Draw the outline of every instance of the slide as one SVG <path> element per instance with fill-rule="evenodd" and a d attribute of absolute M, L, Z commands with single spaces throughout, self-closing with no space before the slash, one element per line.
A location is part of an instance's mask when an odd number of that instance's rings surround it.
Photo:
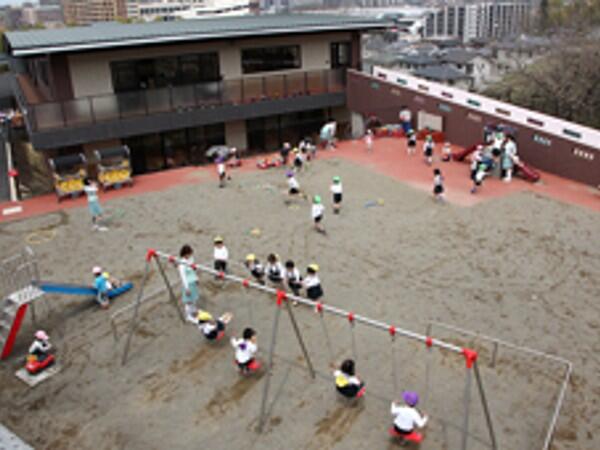
<path fill-rule="evenodd" d="M 54 283 L 42 281 L 37 284 L 39 288 L 46 293 L 51 293 L 67 295 L 76 295 L 94 297 L 98 294 L 95 288 L 90 286 L 61 283 Z M 132 289 L 133 284 L 129 282 L 123 284 L 117 288 L 112 289 L 108 293 L 108 297 L 112 299 Z"/>
<path fill-rule="evenodd" d="M 537 182 L 540 178 L 540 174 L 531 167 L 522 161 L 519 161 L 514 164 L 516 171 L 516 173 L 523 177 L 526 180 L 532 182 Z"/>
<path fill-rule="evenodd" d="M 475 144 L 462 150 L 458 152 L 453 153 L 452 156 L 452 160 L 455 161 L 462 161 L 469 155 L 475 151 L 479 144 Z"/>

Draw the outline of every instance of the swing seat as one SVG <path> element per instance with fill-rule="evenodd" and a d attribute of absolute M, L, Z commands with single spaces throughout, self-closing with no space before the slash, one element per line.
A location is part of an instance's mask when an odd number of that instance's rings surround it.
<path fill-rule="evenodd" d="M 248 369 L 246 372 L 241 369 L 238 364 L 236 360 L 234 358 L 234 365 L 237 367 L 241 374 L 251 374 L 256 372 L 261 369 L 262 366 L 260 362 L 256 359 L 255 359 L 248 365 Z"/>
<path fill-rule="evenodd" d="M 356 398 L 360 398 L 364 396 L 366 392 L 366 387 L 363 386 L 358 392 L 355 397 Z"/>
<path fill-rule="evenodd" d="M 407 442 L 417 443 L 418 444 L 423 441 L 423 435 L 414 431 L 409 434 L 405 435 L 397 432 L 393 426 L 389 428 L 388 433 L 391 437 L 400 439 Z"/>

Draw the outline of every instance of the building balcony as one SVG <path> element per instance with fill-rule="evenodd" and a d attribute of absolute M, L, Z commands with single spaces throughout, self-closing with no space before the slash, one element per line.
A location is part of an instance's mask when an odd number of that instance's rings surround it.
<path fill-rule="evenodd" d="M 292 112 L 345 105 L 346 69 L 332 69 L 226 80 L 214 82 L 144 90 L 126 93 L 91 96 L 62 101 L 41 101 L 32 88 L 21 80 L 14 86 L 17 100 L 26 118 L 26 125 L 34 148 L 46 149 L 170 130 Z"/>

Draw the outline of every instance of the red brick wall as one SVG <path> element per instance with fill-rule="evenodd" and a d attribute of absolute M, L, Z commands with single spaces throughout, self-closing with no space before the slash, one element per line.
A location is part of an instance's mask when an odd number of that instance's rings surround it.
<path fill-rule="evenodd" d="M 589 146 L 581 145 L 557 136 L 545 134 L 536 129 L 483 113 L 477 110 L 447 102 L 440 99 L 428 96 L 426 92 L 417 92 L 367 75 L 349 71 L 348 75 L 347 96 L 348 109 L 365 116 L 376 115 L 385 123 L 397 123 L 399 110 L 405 105 L 412 111 L 414 120 L 420 110 L 443 117 L 443 132 L 450 142 L 467 147 L 482 141 L 484 125 L 502 123 L 511 126 L 517 130 L 516 134 L 519 156 L 526 162 L 539 169 L 594 186 L 600 186 L 600 152 Z M 547 146 L 534 141 L 534 133 L 550 139 L 551 145 Z M 576 149 L 594 157 L 590 160 L 574 154 Z M 439 109 L 442 102 L 450 111 Z"/>

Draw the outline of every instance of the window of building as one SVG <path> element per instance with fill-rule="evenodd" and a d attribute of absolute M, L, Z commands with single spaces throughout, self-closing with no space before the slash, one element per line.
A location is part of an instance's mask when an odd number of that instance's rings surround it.
<path fill-rule="evenodd" d="M 438 107 L 441 111 L 449 113 L 452 111 L 452 107 L 449 105 L 444 103 L 440 103 L 439 102 Z"/>
<path fill-rule="evenodd" d="M 242 72 L 245 74 L 273 71 L 297 69 L 301 68 L 301 53 L 299 44 L 287 46 L 267 47 L 246 49 L 242 50 Z"/>
<path fill-rule="evenodd" d="M 581 139 L 581 134 L 578 132 L 568 129 L 563 129 L 563 133 L 568 136 L 573 138 L 580 139 Z"/>
<path fill-rule="evenodd" d="M 576 157 L 584 159 L 588 161 L 593 161 L 594 159 L 594 155 L 592 152 L 584 150 L 578 148 L 574 148 L 572 151 L 573 155 Z"/>
<path fill-rule="evenodd" d="M 207 53 L 165 57 L 153 59 L 145 59 L 115 62 L 111 63 L 111 68 L 114 91 L 119 93 L 144 89 L 150 89 L 216 81 L 220 79 L 220 72 L 218 54 L 214 53 Z"/>
<path fill-rule="evenodd" d="M 467 103 L 472 106 L 479 107 L 481 107 L 481 103 L 475 100 L 471 99 L 467 99 Z"/>
<path fill-rule="evenodd" d="M 542 136 L 538 134 L 534 134 L 533 137 L 533 141 L 539 144 L 546 146 L 551 146 L 552 143 L 550 139 L 546 137 Z"/>
<path fill-rule="evenodd" d="M 351 42 L 336 42 L 331 44 L 331 68 L 335 69 L 336 68 L 351 67 L 352 63 L 351 46 Z"/>
<path fill-rule="evenodd" d="M 528 123 L 541 127 L 545 126 L 544 125 L 544 122 L 541 121 L 536 119 L 530 118 L 528 116 L 527 121 Z"/>

